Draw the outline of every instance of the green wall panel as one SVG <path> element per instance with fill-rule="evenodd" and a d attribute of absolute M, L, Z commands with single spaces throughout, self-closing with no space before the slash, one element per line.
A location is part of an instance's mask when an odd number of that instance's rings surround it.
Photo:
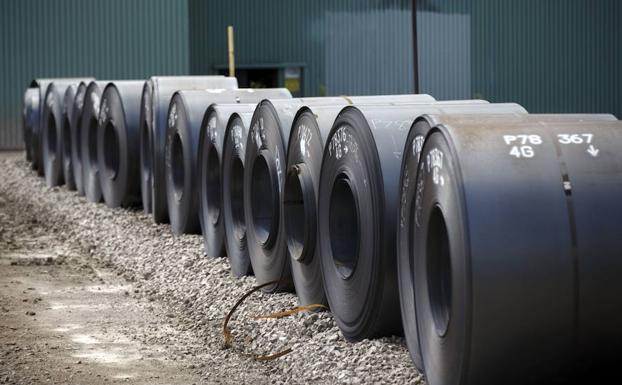
<path fill-rule="evenodd" d="M 21 146 L 21 102 L 24 89 L 32 77 L 93 76 L 102 79 L 145 78 L 153 74 L 213 74 L 227 65 L 226 26 L 235 26 L 236 64 L 240 66 L 302 66 L 302 96 L 324 95 L 405 93 L 414 91 L 411 0 L 24 0 L 0 0 L 0 80 L 0 148 Z M 609 112 L 622 116 L 622 0 L 417 0 L 419 92 L 427 92 L 441 99 L 480 97 L 495 102 L 515 101 L 533 112 Z"/>
<path fill-rule="evenodd" d="M 410 0 L 265 0 L 259 1 L 245 0 L 213 1 L 189 0 L 191 35 L 190 39 L 191 69 L 192 73 L 213 73 L 227 61 L 226 25 L 233 25 L 235 29 L 236 64 L 242 66 L 276 65 L 291 63 L 303 66 L 303 96 L 325 95 L 401 93 L 411 92 L 414 88 L 413 71 L 412 17 Z"/>
<path fill-rule="evenodd" d="M 473 93 L 497 101 L 515 101 L 521 103 L 531 112 L 608 112 L 620 115 L 622 111 L 619 101 L 620 89 L 616 83 L 620 67 L 620 49 L 616 48 L 622 36 L 619 0 L 531 0 L 515 1 L 477 0 L 473 10 Z"/>
<path fill-rule="evenodd" d="M 613 113 L 622 118 L 622 22 L 622 0 L 417 0 L 418 43 L 420 90 L 444 99 L 471 97 L 482 98 L 495 102 L 519 102 L 531 112 L 560 112 Z"/>
<path fill-rule="evenodd" d="M 21 119 L 22 94 L 33 77 L 93 76 L 102 79 L 143 79 L 153 74 L 189 74 L 188 15 L 188 4 L 185 0 L 0 0 L 0 84 L 0 148 L 16 148 L 22 146 Z"/>

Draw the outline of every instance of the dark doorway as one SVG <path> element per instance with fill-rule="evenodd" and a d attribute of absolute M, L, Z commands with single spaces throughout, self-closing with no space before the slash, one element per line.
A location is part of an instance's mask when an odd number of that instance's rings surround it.
<path fill-rule="evenodd" d="M 238 80 L 238 86 L 241 88 L 287 88 L 294 97 L 303 97 L 303 83 L 304 63 L 280 63 L 278 64 L 257 64 L 259 65 L 245 64 L 241 65 L 235 69 L 235 75 Z M 219 74 L 227 76 L 229 72 L 225 64 L 215 67 Z"/>
<path fill-rule="evenodd" d="M 238 86 L 241 88 L 274 88 L 279 87 L 279 70 L 275 68 L 265 68 L 255 69 L 250 68 L 246 69 L 236 69 L 236 76 L 238 80 Z M 228 70 L 221 70 L 219 74 L 228 75 Z"/>

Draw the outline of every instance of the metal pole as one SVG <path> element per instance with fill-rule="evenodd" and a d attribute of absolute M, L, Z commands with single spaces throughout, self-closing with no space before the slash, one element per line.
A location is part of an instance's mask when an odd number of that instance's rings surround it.
<path fill-rule="evenodd" d="M 234 77 L 235 75 L 235 69 L 234 48 L 234 44 L 233 25 L 232 27 L 231 25 L 227 27 L 228 49 L 228 58 L 229 72 L 229 76 Z"/>
<path fill-rule="evenodd" d="M 419 93 L 419 85 L 418 62 L 418 55 L 417 32 L 417 0 L 412 0 L 412 26 L 413 48 L 413 53 L 414 87 L 414 93 Z"/>

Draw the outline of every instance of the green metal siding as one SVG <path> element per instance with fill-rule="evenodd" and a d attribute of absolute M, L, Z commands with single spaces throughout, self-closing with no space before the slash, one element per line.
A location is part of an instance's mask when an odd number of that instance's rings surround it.
<path fill-rule="evenodd" d="M 350 94 L 409 93 L 414 89 L 413 72 L 412 16 L 410 0 L 264 0 L 260 1 L 248 0 L 213 1 L 189 0 L 191 35 L 190 39 L 191 73 L 214 73 L 219 65 L 225 64 L 227 59 L 226 25 L 233 25 L 235 29 L 236 65 L 242 66 L 289 63 L 303 64 L 303 96 Z"/>
<path fill-rule="evenodd" d="M 187 0 L 22 0 L 16 1 L 2 0 L 0 7 L 0 85 L 0 148 L 22 148 L 21 113 L 23 93 L 33 77 L 95 76 L 100 79 L 143 79 L 155 74 L 168 75 L 185 74 L 189 73 L 188 16 Z"/>
<path fill-rule="evenodd" d="M 441 98 L 477 97 L 496 102 L 518 102 L 531 112 L 596 112 L 613 113 L 622 118 L 622 2 L 617 0 L 467 0 L 458 2 L 454 0 L 417 0 L 420 90 Z M 443 43 L 458 41 L 466 46 L 470 56 L 467 64 Z M 466 92 L 454 83 L 450 74 L 461 74 L 470 80 L 470 89 Z M 426 18 L 435 17 L 434 29 L 426 29 Z M 467 33 L 463 32 L 464 23 L 455 23 L 460 19 L 469 25 Z"/>
<path fill-rule="evenodd" d="M 619 57 L 620 50 L 615 48 L 622 38 L 621 17 L 618 0 L 526 0 L 513 2 L 493 0 L 477 0 L 473 10 L 473 92 L 496 101 L 515 101 L 521 103 L 531 112 L 611 112 L 619 115 L 622 111 L 619 101 L 620 90 L 615 81 L 620 70 Z"/>
<path fill-rule="evenodd" d="M 235 26 L 236 64 L 241 67 L 302 66 L 302 96 L 324 95 L 405 93 L 414 91 L 411 0 L 40 0 L 0 1 L 0 81 L 0 148 L 21 146 L 21 106 L 24 89 L 32 77 L 93 76 L 100 78 L 145 78 L 151 75 L 212 74 L 226 65 L 226 25 Z M 416 0 L 418 59 L 420 92 L 430 93 L 440 99 L 479 97 L 495 102 L 513 101 L 523 104 L 530 112 L 610 112 L 622 116 L 622 0 Z"/>

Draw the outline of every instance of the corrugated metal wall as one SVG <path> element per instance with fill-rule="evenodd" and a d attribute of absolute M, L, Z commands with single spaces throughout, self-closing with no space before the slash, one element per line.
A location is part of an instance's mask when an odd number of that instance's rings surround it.
<path fill-rule="evenodd" d="M 142 79 L 153 74 L 185 74 L 189 72 L 188 17 L 188 1 L 152 0 L 28 0 L 11 1 L 3 0 L 0 6 L 0 125 L 0 148 L 22 148 L 21 107 L 23 92 L 33 77 L 94 76 L 100 79 Z"/>
<path fill-rule="evenodd" d="M 532 112 L 610 112 L 622 117 L 621 94 L 622 0 L 417 0 L 417 37 L 420 92 L 429 93 L 440 99 L 484 98 L 494 102 L 516 101 Z M 233 24 L 236 30 L 236 63 L 243 66 L 291 63 L 304 65 L 303 95 L 367 94 L 412 92 L 413 88 L 411 0 L 316 0 L 247 0 L 213 1 L 189 0 L 191 20 L 191 71 L 196 72 L 214 72 L 226 63 L 226 25 Z"/>
<path fill-rule="evenodd" d="M 1 2 L 0 8 L 0 53 L 0 148 L 21 146 L 21 94 L 32 76 L 47 77 L 91 75 L 101 78 L 144 78 L 152 74 L 214 74 L 226 64 L 226 25 L 235 25 L 237 66 L 303 66 L 302 96 L 413 92 L 412 0 L 105 0 L 22 0 Z M 419 91 L 429 93 L 440 99 L 479 97 L 495 102 L 515 101 L 533 112 L 610 112 L 622 116 L 622 0 L 417 0 Z"/>
<path fill-rule="evenodd" d="M 495 0 L 477 0 L 473 12 L 473 70 L 473 92 L 495 100 L 517 101 L 533 112 L 613 112 L 619 115 L 622 111 L 619 101 L 620 89 L 615 83 L 616 74 L 620 72 L 619 49 L 615 49 L 622 38 L 620 0 L 525 0 L 518 2 L 502 2 Z"/>
<path fill-rule="evenodd" d="M 233 25 L 235 29 L 236 65 L 252 65 L 292 63 L 303 65 L 303 96 L 350 94 L 404 93 L 414 90 L 411 0 L 286 0 L 243 0 L 215 1 L 189 0 L 191 35 L 190 39 L 192 72 L 215 73 L 217 66 L 226 64 L 226 25 Z"/>
<path fill-rule="evenodd" d="M 517 1 L 481 0 L 417 0 L 417 11 L 420 79 L 421 91 L 430 93 L 440 98 L 477 97 L 496 102 L 519 102 L 531 112 L 600 112 L 613 113 L 622 119 L 622 22 L 622 2 L 618 0 L 523 0 Z M 470 86 L 466 93 L 460 78 L 462 73 L 470 78 Z M 464 46 L 471 53 L 468 60 L 464 54 Z M 466 39 L 468 28 L 470 39 Z"/>

